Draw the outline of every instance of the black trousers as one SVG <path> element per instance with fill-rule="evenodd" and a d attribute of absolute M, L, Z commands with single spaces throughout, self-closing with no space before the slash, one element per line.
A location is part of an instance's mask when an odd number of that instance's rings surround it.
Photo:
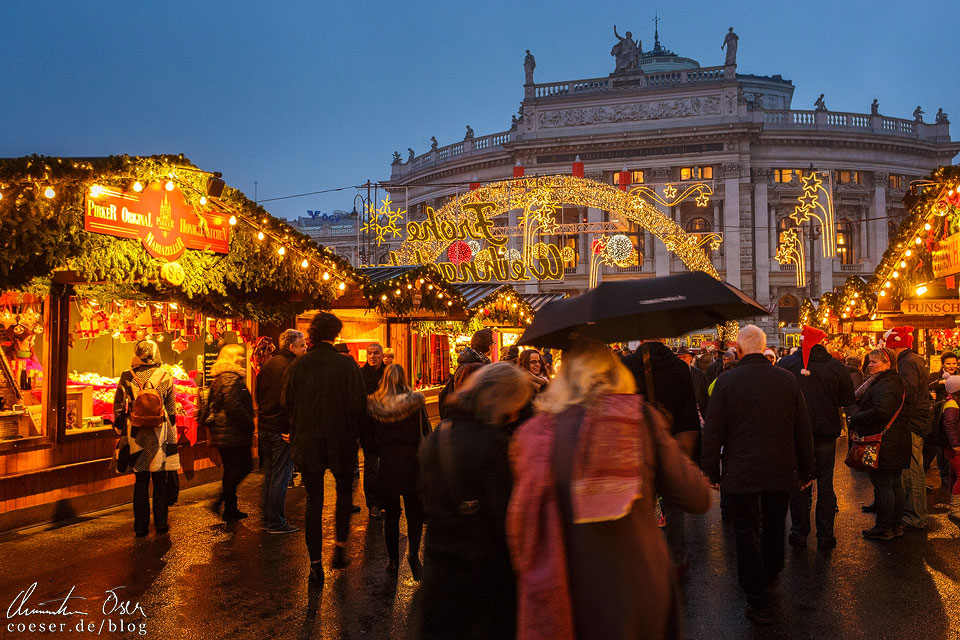
<path fill-rule="evenodd" d="M 834 540 L 834 523 L 836 512 L 837 500 L 833 485 L 836 451 L 836 440 L 815 441 L 814 451 L 817 492 L 815 515 L 817 537 L 821 540 Z M 811 532 L 810 515 L 812 500 L 812 485 L 803 490 L 793 491 L 790 499 L 791 533 L 804 538 Z"/>
<path fill-rule="evenodd" d="M 406 512 L 408 551 L 410 558 L 419 558 L 420 543 L 423 527 L 423 519 L 419 491 L 415 488 L 411 488 L 401 494 L 391 491 L 383 491 L 381 495 L 381 505 L 385 512 L 384 517 L 384 533 L 388 556 L 395 563 L 399 562 L 399 522 L 401 513 L 400 500 L 402 494 L 404 508 Z"/>
<path fill-rule="evenodd" d="M 307 494 L 305 518 L 305 538 L 311 562 L 319 562 L 322 558 L 323 528 L 324 481 L 325 471 L 316 472 L 300 471 Z M 336 489 L 335 524 L 335 536 L 337 542 L 346 542 L 349 534 L 349 527 L 352 510 L 352 469 L 347 465 L 347 470 L 334 476 Z"/>
<path fill-rule="evenodd" d="M 135 478 L 133 504 L 134 514 L 134 529 L 137 534 L 145 535 L 149 531 L 150 515 L 149 483 L 153 480 L 153 512 L 155 529 L 162 529 L 168 527 L 168 503 L 166 487 L 166 471 L 151 472 L 150 471 L 135 472 Z"/>
<path fill-rule="evenodd" d="M 769 601 L 769 582 L 773 580 L 784 566 L 785 522 L 790 496 L 790 492 L 758 492 L 754 493 L 727 493 L 728 507 L 732 516 L 735 530 L 739 582 L 745 593 L 749 604 L 755 607 L 766 607 Z"/>
<path fill-rule="evenodd" d="M 252 470 L 252 459 L 249 445 L 239 445 L 241 446 L 217 447 L 223 463 L 222 490 L 222 496 L 225 512 L 237 511 L 237 488 L 240 483 Z"/>

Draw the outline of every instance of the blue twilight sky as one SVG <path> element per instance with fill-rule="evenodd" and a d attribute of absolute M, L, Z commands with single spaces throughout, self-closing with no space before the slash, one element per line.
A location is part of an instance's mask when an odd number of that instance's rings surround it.
<path fill-rule="evenodd" d="M 875 96 L 884 115 L 908 118 L 919 103 L 931 121 L 939 106 L 954 117 L 953 138 L 960 138 L 960 2 L 953 0 L 915 4 L 898 0 L 847 0 L 795 2 L 693 0 L 657 3 L 561 0 L 368 2 L 202 1 L 0 0 L 0 158 L 38 153 L 67 156 L 182 153 L 203 169 L 221 171 L 230 186 L 264 199 L 388 179 L 392 151 L 425 153 L 434 134 L 441 146 L 461 140 L 468 123 L 478 136 L 506 130 L 522 96 L 524 49 L 531 49 L 537 60 L 537 83 L 606 76 L 612 69 L 613 25 L 642 39 L 644 50 L 653 46 L 654 12 L 659 12 L 662 45 L 707 67 L 723 63 L 721 43 L 729 25 L 739 34 L 738 72 L 782 76 L 795 82 L 794 108 L 809 109 L 821 91 L 830 110 L 866 112 Z M 264 203 L 272 213 L 290 219 L 310 209 L 352 209 L 354 190 Z"/>

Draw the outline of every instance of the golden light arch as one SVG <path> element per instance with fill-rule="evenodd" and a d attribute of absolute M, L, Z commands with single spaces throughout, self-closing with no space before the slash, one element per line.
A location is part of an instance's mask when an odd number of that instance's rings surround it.
<path fill-rule="evenodd" d="M 563 204 L 595 208 L 609 212 L 614 220 L 629 220 L 654 235 L 692 271 L 703 271 L 718 279 L 719 274 L 702 248 L 704 238 L 686 232 L 682 227 L 640 196 L 639 187 L 625 193 L 616 187 L 585 178 L 569 176 L 541 176 L 511 179 L 489 184 L 468 192 L 452 200 L 435 212 L 435 221 L 461 224 L 465 219 L 471 224 L 477 223 L 476 204 L 488 203 L 492 210 L 487 217 L 497 216 L 512 210 L 522 210 L 527 215 L 541 210 L 554 209 Z M 409 235 L 395 254 L 400 264 L 412 264 L 418 255 L 424 261 L 436 261 L 450 245 L 448 240 L 410 240 Z M 716 235 L 714 249 L 720 239 Z"/>

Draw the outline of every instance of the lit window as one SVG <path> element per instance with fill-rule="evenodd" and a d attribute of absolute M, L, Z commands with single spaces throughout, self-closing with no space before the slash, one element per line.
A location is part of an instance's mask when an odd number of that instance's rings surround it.
<path fill-rule="evenodd" d="M 898 175 L 889 175 L 888 180 L 888 188 L 895 189 L 901 188 L 903 180 L 902 176 Z"/>
<path fill-rule="evenodd" d="M 683 167 L 680 171 L 680 178 L 682 181 L 689 180 L 708 180 L 713 178 L 712 166 L 704 166 L 702 167 Z"/>
<path fill-rule="evenodd" d="M 774 174 L 774 180 L 778 183 L 789 183 L 793 181 L 795 177 L 799 177 L 801 171 L 794 169 L 775 169 Z"/>
<path fill-rule="evenodd" d="M 842 219 L 837 222 L 836 229 L 837 254 L 842 264 L 849 265 L 855 263 L 855 254 L 853 244 L 853 238 L 852 225 L 848 219 Z"/>
<path fill-rule="evenodd" d="M 644 170 L 631 170 L 631 184 L 643 184 L 645 180 L 644 179 Z M 622 173 L 618 171 L 613 173 L 613 185 L 620 185 L 620 173 Z"/>
<path fill-rule="evenodd" d="M 835 184 L 860 184 L 860 177 L 859 172 L 856 171 L 840 170 L 835 171 Z"/>
<path fill-rule="evenodd" d="M 783 234 L 787 231 L 795 227 L 792 220 L 788 217 L 784 217 L 779 220 L 778 225 L 778 248 L 783 239 Z"/>

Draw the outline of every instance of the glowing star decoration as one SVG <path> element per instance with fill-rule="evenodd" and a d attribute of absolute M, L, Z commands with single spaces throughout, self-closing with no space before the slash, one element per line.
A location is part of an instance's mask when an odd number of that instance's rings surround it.
<path fill-rule="evenodd" d="M 664 190 L 664 194 L 665 198 L 669 200 L 673 200 L 677 194 L 677 190 L 672 184 L 668 184 Z"/>
<path fill-rule="evenodd" d="M 712 187 L 706 183 L 698 182 L 688 186 L 678 196 L 676 187 L 669 183 L 665 189 L 663 197 L 651 186 L 645 185 L 638 185 L 629 191 L 629 197 L 652 201 L 665 207 L 675 206 L 695 195 L 698 207 L 706 206 L 713 191 Z"/>
<path fill-rule="evenodd" d="M 781 234 L 780 244 L 779 244 L 775 258 L 778 263 L 783 264 L 792 264 L 796 265 L 797 271 L 796 281 L 798 287 L 805 287 L 805 261 L 803 244 L 802 239 L 798 234 L 796 229 L 789 229 Z"/>
<path fill-rule="evenodd" d="M 799 225 L 807 223 L 811 218 L 817 220 L 822 228 L 821 239 L 821 246 L 824 257 L 830 258 L 837 256 L 835 219 L 831 194 L 824 188 L 822 178 L 815 171 L 806 176 L 802 176 L 803 192 L 798 199 L 798 203 L 790 217 Z"/>
<path fill-rule="evenodd" d="M 452 243 L 448 249 L 447 254 L 450 261 L 454 264 L 458 265 L 469 261 L 472 256 L 472 252 L 468 244 L 461 240 Z"/>
<path fill-rule="evenodd" d="M 397 224 L 406 214 L 406 209 L 394 211 L 391 207 L 392 203 L 389 196 L 382 201 L 380 208 L 375 208 L 371 205 L 367 205 L 367 220 L 361 227 L 361 231 L 374 235 L 378 248 L 384 242 L 388 240 L 388 236 L 395 238 L 400 237 L 401 233 Z"/>
<path fill-rule="evenodd" d="M 705 193 L 700 193 L 695 199 L 697 207 L 706 207 L 709 202 L 709 196 Z"/>
<path fill-rule="evenodd" d="M 171 348 L 179 354 L 181 354 L 188 349 L 189 345 L 187 341 L 181 336 L 180 336 L 171 343 Z"/>

